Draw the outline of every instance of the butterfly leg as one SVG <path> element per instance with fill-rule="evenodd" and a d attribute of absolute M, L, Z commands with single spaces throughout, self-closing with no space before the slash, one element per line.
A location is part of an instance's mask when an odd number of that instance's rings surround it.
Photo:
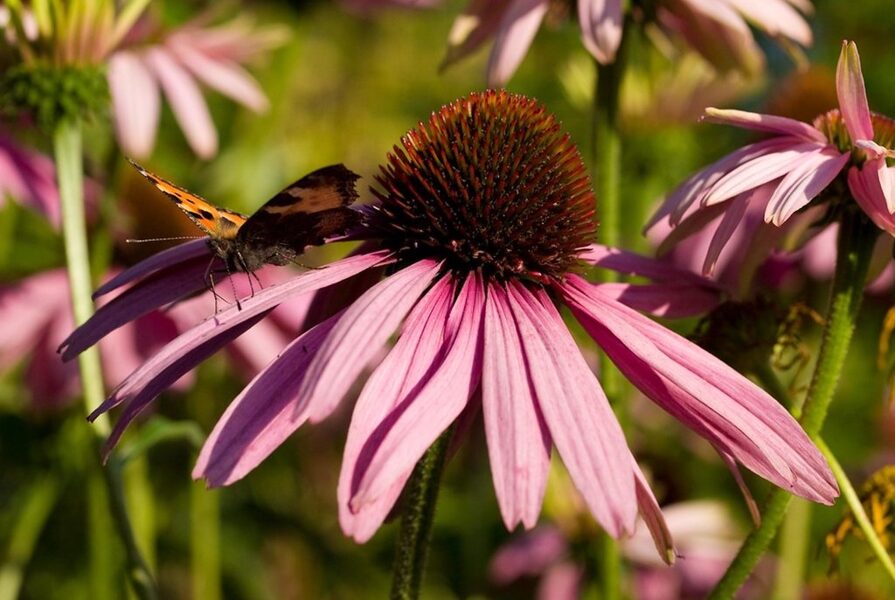
<path fill-rule="evenodd" d="M 264 287 L 260 279 L 255 272 L 249 268 L 247 263 L 241 252 L 236 247 L 236 257 L 239 263 L 240 269 L 247 274 L 248 280 L 250 287 L 250 297 L 254 297 L 255 292 L 252 280 L 253 278 L 258 284 L 260 289 Z"/>
<path fill-rule="evenodd" d="M 212 268 L 216 259 L 212 259 L 209 263 L 204 277 L 207 287 L 212 293 L 214 300 L 214 314 L 218 314 L 218 301 L 219 299 L 227 301 L 216 292 L 214 277 L 215 272 L 220 272 Z M 227 271 L 228 275 L 229 271 Z"/>

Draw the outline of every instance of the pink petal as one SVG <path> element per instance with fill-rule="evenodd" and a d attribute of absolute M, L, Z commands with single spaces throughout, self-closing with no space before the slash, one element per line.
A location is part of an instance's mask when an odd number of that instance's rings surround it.
<path fill-rule="evenodd" d="M 773 36 L 782 36 L 790 39 L 803 46 L 811 46 L 813 39 L 811 28 L 802 15 L 797 11 L 785 0 L 763 0 L 759 2 L 752 0 L 726 0 L 756 26 Z"/>
<path fill-rule="evenodd" d="M 205 478 L 210 487 L 229 485 L 243 478 L 285 441 L 304 421 L 293 419 L 294 407 L 298 399 L 297 393 L 312 358 L 338 320 L 337 315 L 319 324 L 296 339 L 232 401 L 204 444 L 192 474 L 194 479 Z"/>
<path fill-rule="evenodd" d="M 578 15 L 584 45 L 601 64 L 607 64 L 613 62 L 622 38 L 622 0 L 578 0 Z"/>
<path fill-rule="evenodd" d="M 728 204 L 723 203 L 705 207 L 701 207 L 686 217 L 676 226 L 672 226 L 668 221 L 662 222 L 648 232 L 648 236 L 651 241 L 659 241 L 655 256 L 663 258 L 680 243 L 693 236 L 697 239 L 703 234 L 712 223 L 727 211 Z M 700 269 L 696 266 L 690 267 L 691 261 L 675 261 L 676 264 L 689 267 L 692 272 Z"/>
<path fill-rule="evenodd" d="M 509 287 L 509 307 L 516 322 L 532 387 L 557 449 L 573 481 L 593 515 L 614 538 L 633 531 L 637 513 L 634 479 L 630 467 L 632 459 L 620 427 L 602 391 L 557 311 L 547 298 L 537 298 L 519 282 L 510 282 Z"/>
<path fill-rule="evenodd" d="M 537 522 L 546 486 L 552 442 L 531 387 L 520 340 L 504 288 L 498 285 L 489 285 L 485 308 L 484 345 L 484 358 L 482 380 L 482 402 L 489 458 L 495 490 L 505 526 L 511 532 L 520 521 L 527 528 L 532 528 Z"/>
<path fill-rule="evenodd" d="M 676 557 L 673 538 L 660 507 L 647 481 L 633 457 L 632 462 L 635 479 L 638 508 L 641 516 L 650 533 L 659 554 L 663 561 L 669 565 L 674 563 Z"/>
<path fill-rule="evenodd" d="M 579 254 L 580 259 L 592 265 L 613 270 L 625 274 L 643 277 L 660 282 L 676 282 L 713 289 L 717 287 L 714 283 L 707 279 L 684 269 L 678 269 L 665 262 L 620 249 L 596 244 L 592 244 Z"/>
<path fill-rule="evenodd" d="M 890 234 L 895 236 L 895 217 L 888 209 L 888 201 L 895 191 L 890 188 L 887 192 L 882 189 L 879 171 L 881 167 L 879 163 L 870 164 L 879 161 L 884 164 L 885 159 L 874 159 L 874 161 L 867 161 L 862 169 L 852 166 L 848 174 L 848 184 L 853 197 L 860 207 L 877 226 Z"/>
<path fill-rule="evenodd" d="M 838 493 L 834 479 L 822 456 L 788 412 L 765 392 L 706 351 L 632 310 L 601 295 L 577 276 L 572 276 L 560 290 L 583 326 L 608 354 L 623 373 L 649 397 L 677 418 L 733 456 L 748 468 L 779 486 L 815 501 L 831 503 Z"/>
<path fill-rule="evenodd" d="M 257 82 L 236 62 L 227 60 L 215 59 L 202 53 L 185 41 L 174 41 L 169 42 L 168 47 L 184 67 L 205 84 L 256 112 L 265 112 L 269 107 L 269 102 Z"/>
<path fill-rule="evenodd" d="M 860 140 L 872 140 L 874 136 L 872 121 L 863 78 L 858 50 L 854 42 L 843 41 L 836 74 L 837 95 L 841 114 L 852 141 L 856 142 Z"/>
<path fill-rule="evenodd" d="M 553 565 L 546 569 L 537 587 L 537 600 L 580 600 L 584 577 L 584 569 L 582 565 L 571 560 L 566 560 Z"/>
<path fill-rule="evenodd" d="M 671 318 L 683 318 L 707 313 L 720 303 L 722 294 L 717 287 L 695 286 L 689 283 L 666 283 L 650 285 L 619 283 L 593 284 L 600 289 L 601 293 L 639 311 L 647 312 L 656 316 Z"/>
<path fill-rule="evenodd" d="M 124 153 L 135 158 L 144 158 L 150 155 L 155 143 L 161 107 L 159 86 L 149 69 L 136 54 L 126 51 L 118 51 L 109 58 L 107 75 L 117 136 Z"/>
<path fill-rule="evenodd" d="M 421 260 L 389 276 L 368 290 L 350 306 L 334 328 L 308 368 L 308 373 L 298 393 L 301 400 L 296 406 L 296 419 L 308 407 L 313 407 L 308 417 L 313 424 L 326 418 L 352 386 L 355 380 L 381 350 L 436 275 L 441 265 L 430 260 Z"/>
<path fill-rule="evenodd" d="M 191 148 L 201 158 L 208 159 L 217 153 L 218 145 L 217 133 L 213 123 L 207 106 L 199 88 L 192 76 L 180 65 L 170 51 L 162 46 L 154 46 L 145 52 L 145 60 L 160 84 L 179 124 Z"/>
<path fill-rule="evenodd" d="M 318 269 L 306 272 L 284 283 L 268 287 L 242 302 L 241 307 L 231 306 L 189 330 L 167 345 L 150 359 L 137 371 L 131 374 L 89 418 L 93 419 L 100 414 L 124 402 L 128 403 L 103 449 L 106 454 L 111 450 L 130 421 L 140 413 L 161 391 L 214 352 L 249 328 L 279 304 L 289 298 L 330 285 L 365 269 L 387 260 L 388 253 L 382 252 L 347 258 Z"/>
<path fill-rule="evenodd" d="M 752 196 L 751 191 L 739 195 L 725 205 L 726 209 L 713 235 L 703 264 L 702 273 L 707 276 L 712 274 L 721 252 L 729 240 L 745 214 Z"/>
<path fill-rule="evenodd" d="M 440 67 L 444 68 L 465 57 L 472 53 L 497 31 L 503 16 L 510 4 L 514 0 L 471 0 L 460 15 L 454 21 L 448 35 L 448 46 L 446 55 Z"/>
<path fill-rule="evenodd" d="M 711 191 L 718 181 L 732 170 L 761 156 L 789 148 L 799 143 L 796 138 L 786 137 L 776 137 L 743 147 L 724 157 L 693 175 L 673 192 L 664 202 L 647 224 L 644 230 L 648 230 L 667 217 L 672 225 L 677 225 L 688 213 L 689 209 L 702 200 L 707 193 Z"/>
<path fill-rule="evenodd" d="M 501 86 L 509 80 L 526 54 L 549 7 L 549 0 L 514 0 L 504 14 L 496 34 L 487 69 L 487 80 L 489 86 Z"/>
<path fill-rule="evenodd" d="M 374 445 L 383 439 L 382 431 L 388 421 L 400 414 L 408 400 L 412 400 L 414 391 L 424 384 L 443 350 L 445 328 L 455 290 L 451 277 L 441 277 L 413 309 L 396 344 L 366 382 L 354 409 L 345 446 L 338 487 L 339 521 L 344 532 L 360 543 L 367 541 L 381 525 L 394 505 L 412 471 L 412 466 L 404 473 L 397 476 L 391 488 L 357 512 L 351 510 L 351 499 L 357 491 L 361 476 L 373 455 Z"/>
<path fill-rule="evenodd" d="M 107 281 L 94 292 L 93 297 L 95 299 L 116 289 L 160 270 L 170 268 L 178 263 L 185 262 L 197 257 L 203 256 L 210 260 L 213 256 L 207 242 L 207 238 L 199 239 L 180 244 L 157 253 L 119 273 Z"/>
<path fill-rule="evenodd" d="M 508 585 L 521 578 L 539 576 L 551 565 L 564 558 L 568 552 L 568 543 L 563 533 L 548 524 L 516 536 L 507 543 L 503 544 L 495 553 L 488 567 L 489 580 L 498 585 Z"/>
<path fill-rule="evenodd" d="M 795 212 L 805 206 L 831 183 L 842 170 L 850 158 L 850 153 L 840 153 L 833 149 L 826 148 L 804 156 L 800 161 L 782 180 L 769 200 L 765 213 L 765 220 L 779 226 Z"/>
<path fill-rule="evenodd" d="M 479 274 L 473 274 L 468 277 L 452 309 L 446 331 L 445 347 L 440 361 L 434 364 L 429 376 L 408 396 L 399 409 L 383 422 L 380 430 L 381 438 L 370 438 L 361 454 L 367 454 L 368 460 L 361 459 L 361 465 L 367 467 L 355 474 L 358 479 L 357 490 L 350 502 L 351 510 L 359 511 L 393 489 L 396 481 L 404 478 L 427 449 L 438 437 L 461 413 L 478 384 L 481 374 L 481 324 L 484 300 L 484 288 Z"/>
<path fill-rule="evenodd" d="M 791 118 L 777 116 L 730 109 L 719 109 L 712 107 L 707 107 L 703 119 L 708 122 L 730 125 L 751 130 L 799 138 L 803 141 L 818 142 L 825 144 L 829 143 L 823 133 L 811 125 Z"/>
<path fill-rule="evenodd" d="M 725 201 L 739 194 L 756 188 L 763 184 L 778 178 L 799 167 L 807 156 L 827 147 L 814 143 L 798 143 L 787 148 L 758 157 L 734 169 L 721 178 L 705 196 L 702 201 L 706 206 Z"/>

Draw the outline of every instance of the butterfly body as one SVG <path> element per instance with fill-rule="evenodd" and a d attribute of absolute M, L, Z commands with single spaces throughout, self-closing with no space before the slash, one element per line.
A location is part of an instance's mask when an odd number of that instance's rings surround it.
<path fill-rule="evenodd" d="M 250 216 L 216 206 L 196 195 L 134 164 L 138 171 L 167 196 L 208 236 L 209 247 L 225 264 L 228 271 L 253 272 L 265 264 L 284 265 L 294 261 L 309 246 L 322 244 L 327 238 L 343 234 L 360 220 L 359 213 L 348 206 L 359 197 L 354 187 L 359 176 L 340 164 L 321 168 L 303 177 L 277 194 Z"/>

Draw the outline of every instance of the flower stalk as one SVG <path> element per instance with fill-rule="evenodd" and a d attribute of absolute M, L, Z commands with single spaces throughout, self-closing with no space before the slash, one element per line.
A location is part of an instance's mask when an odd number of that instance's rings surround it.
<path fill-rule="evenodd" d="M 448 428 L 426 452 L 417 464 L 404 492 L 405 500 L 393 572 L 392 588 L 390 598 L 394 600 L 414 600 L 419 598 L 422 577 L 427 557 L 436 503 L 448 449 L 454 428 Z"/>
<path fill-rule="evenodd" d="M 800 422 L 808 435 L 817 440 L 825 419 L 843 368 L 855 327 L 865 285 L 870 258 L 878 230 L 857 208 L 846 211 L 842 217 L 837 245 L 837 262 L 822 341 L 817 361 L 801 415 Z M 778 487 L 772 491 L 762 510 L 762 524 L 750 533 L 734 560 L 708 598 L 714 600 L 732 598 L 751 572 L 773 539 L 785 515 L 793 496 Z"/>
<path fill-rule="evenodd" d="M 93 315 L 92 289 L 83 194 L 82 132 L 80 122 L 74 119 L 61 119 L 54 127 L 53 140 L 62 217 L 62 227 L 75 324 L 84 324 Z M 107 491 L 114 524 L 126 550 L 128 578 L 138 599 L 147 600 L 156 598 L 153 580 L 137 546 L 127 512 L 121 486 L 120 473 L 121 465 L 115 460 L 102 470 L 102 483 Z M 90 413 L 104 401 L 103 379 L 98 348 L 92 348 L 79 356 L 79 366 L 85 407 Z M 91 444 L 97 457 L 99 439 L 109 434 L 108 418 L 95 421 Z M 91 504 L 102 502 L 102 494 L 90 493 Z M 100 509 L 93 506 L 90 513 Z"/>

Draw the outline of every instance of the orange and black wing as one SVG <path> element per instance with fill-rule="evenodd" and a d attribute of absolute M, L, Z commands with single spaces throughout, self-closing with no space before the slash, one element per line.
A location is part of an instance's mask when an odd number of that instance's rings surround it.
<path fill-rule="evenodd" d="M 359 222 L 359 213 L 348 206 L 357 199 L 356 182 L 360 177 L 340 163 L 319 169 L 303 177 L 274 196 L 251 216 L 239 230 L 237 240 L 240 251 L 244 254 L 251 254 L 251 262 L 265 262 L 275 264 L 286 264 L 302 253 L 307 246 L 321 244 L 327 238 L 343 234 Z"/>
<path fill-rule="evenodd" d="M 158 189 L 166 195 L 205 233 L 215 239 L 234 239 L 241 226 L 248 220 L 245 215 L 219 207 L 215 206 L 199 196 L 172 183 L 148 171 L 133 161 L 129 161 L 137 170 Z"/>

